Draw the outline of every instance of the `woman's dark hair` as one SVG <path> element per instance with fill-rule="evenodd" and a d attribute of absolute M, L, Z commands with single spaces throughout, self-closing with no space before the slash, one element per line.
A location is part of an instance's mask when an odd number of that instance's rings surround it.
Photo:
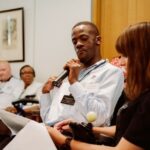
<path fill-rule="evenodd" d="M 20 76 L 21 78 L 22 70 L 27 67 L 28 67 L 32 69 L 33 74 L 34 78 L 36 76 L 34 68 L 29 65 L 25 65 L 21 67 L 20 70 Z"/>
<path fill-rule="evenodd" d="M 149 88 L 150 88 L 150 22 L 141 22 L 130 26 L 123 31 L 123 32 L 118 38 L 116 42 L 116 47 L 117 51 L 127 57 L 128 57 L 128 61 L 127 70 L 128 73 L 127 78 L 127 85 L 125 90 L 127 95 L 130 99 L 134 99 L 140 95 L 143 91 Z"/>

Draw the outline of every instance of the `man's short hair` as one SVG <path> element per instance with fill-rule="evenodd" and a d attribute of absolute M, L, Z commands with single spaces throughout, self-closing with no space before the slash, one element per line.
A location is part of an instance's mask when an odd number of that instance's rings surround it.
<path fill-rule="evenodd" d="M 92 27 L 94 31 L 94 32 L 96 35 L 100 35 L 99 32 L 99 31 L 96 25 L 93 23 L 89 21 L 81 21 L 83 22 L 79 22 L 74 25 L 72 29 L 73 29 L 78 26 L 81 25 L 88 25 Z"/>

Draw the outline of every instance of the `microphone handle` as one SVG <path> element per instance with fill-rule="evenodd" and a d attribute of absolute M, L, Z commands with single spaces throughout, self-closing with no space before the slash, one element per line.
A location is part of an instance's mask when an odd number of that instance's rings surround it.
<path fill-rule="evenodd" d="M 53 81 L 53 85 L 57 87 L 61 87 L 60 86 L 62 82 L 69 74 L 69 70 L 65 70 Z"/>

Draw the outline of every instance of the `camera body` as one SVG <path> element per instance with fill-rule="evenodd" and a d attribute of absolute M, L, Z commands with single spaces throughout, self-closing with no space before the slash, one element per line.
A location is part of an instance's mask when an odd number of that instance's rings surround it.
<path fill-rule="evenodd" d="M 86 123 L 82 122 L 82 123 L 71 122 L 69 125 L 72 131 L 73 137 L 75 140 L 82 141 L 88 143 L 95 144 L 96 142 L 96 138 L 92 130 L 93 126 L 91 123 Z"/>

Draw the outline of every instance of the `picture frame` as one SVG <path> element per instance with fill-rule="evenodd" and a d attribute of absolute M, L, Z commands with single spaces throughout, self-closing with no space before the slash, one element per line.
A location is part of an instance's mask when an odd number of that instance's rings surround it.
<path fill-rule="evenodd" d="M 20 8 L 18 8 L 6 10 L 0 11 L 0 60 L 6 60 L 10 62 L 23 62 L 25 59 L 24 41 L 24 8 L 22 7 Z"/>

